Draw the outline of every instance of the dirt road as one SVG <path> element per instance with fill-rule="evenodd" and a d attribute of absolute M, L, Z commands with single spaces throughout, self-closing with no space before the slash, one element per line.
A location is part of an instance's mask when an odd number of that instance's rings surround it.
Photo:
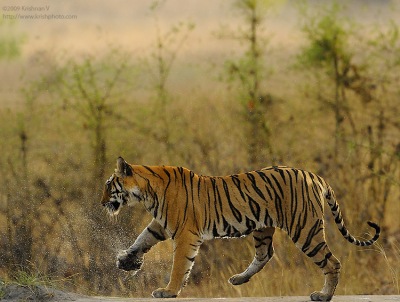
<path fill-rule="evenodd" d="M 310 301 L 308 297 L 304 296 L 290 297 L 251 297 L 229 298 L 188 298 L 166 299 L 142 298 L 99 297 L 91 297 L 41 286 L 23 286 L 13 284 L 0 287 L 0 301 L 35 301 L 58 302 L 65 301 L 88 302 L 155 302 L 159 301 L 174 302 L 306 302 Z M 400 295 L 385 296 L 371 295 L 360 295 L 358 296 L 335 296 L 332 302 L 400 302 Z"/>
<path fill-rule="evenodd" d="M 160 301 L 175 302 L 306 302 L 310 301 L 309 297 L 301 296 L 296 297 L 253 297 L 245 298 L 247 297 L 237 298 L 187 298 L 167 299 L 163 299 Z M 400 296 L 380 296 L 361 295 L 357 296 L 335 296 L 332 302 L 400 302 Z M 83 298 L 75 301 L 82 302 L 113 302 L 117 301 L 126 302 L 154 302 L 159 301 L 158 299 L 146 298 L 131 298 L 129 299 L 97 297 L 95 298 Z"/>

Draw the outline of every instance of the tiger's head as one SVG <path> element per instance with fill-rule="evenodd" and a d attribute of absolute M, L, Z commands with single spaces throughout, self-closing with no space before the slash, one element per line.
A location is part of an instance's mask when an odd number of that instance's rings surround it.
<path fill-rule="evenodd" d="M 106 181 L 101 202 L 111 216 L 114 216 L 118 214 L 122 206 L 126 205 L 130 206 L 143 199 L 141 191 L 138 184 L 135 179 L 133 170 L 131 166 L 120 156 L 117 161 L 117 168 L 110 178 Z"/>

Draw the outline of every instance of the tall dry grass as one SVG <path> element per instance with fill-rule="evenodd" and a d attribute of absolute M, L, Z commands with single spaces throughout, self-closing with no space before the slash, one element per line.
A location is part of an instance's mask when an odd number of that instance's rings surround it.
<path fill-rule="evenodd" d="M 26 207 L 18 192 L 28 188 L 36 217 L 30 220 L 32 248 L 29 260 L 46 274 L 72 278 L 74 285 L 68 284 L 70 289 L 91 294 L 124 295 L 136 297 L 149 296 L 151 289 L 167 284 L 171 267 L 171 242 L 162 243 L 146 255 L 144 267 L 137 275 L 133 276 L 117 270 L 114 266 L 117 251 L 129 246 L 151 218 L 142 208 L 124 209 L 117 221 L 110 221 L 98 204 L 102 183 L 90 189 L 92 162 L 87 132 L 83 131 L 79 122 L 68 123 L 75 114 L 59 108 L 57 104 L 45 99 L 36 105 L 40 107 L 47 106 L 48 111 L 41 111 L 40 119 L 32 116 L 27 127 L 28 184 L 18 183 L 21 168 L 21 141 L 14 119 L 16 111 L 2 111 L 2 143 L 3 160 L 0 166 L 3 172 L 1 215 L 2 230 L 1 243 L 4 251 L 1 272 L 2 276 L 10 276 L 15 269 L 15 254 L 19 247 L 17 223 Z M 115 158 L 121 154 L 134 163 L 184 165 L 201 174 L 223 174 L 240 172 L 247 161 L 240 155 L 246 152 L 242 144 L 244 134 L 239 130 L 240 108 L 230 109 L 232 101 L 222 99 L 217 102 L 209 95 L 193 95 L 189 104 L 186 100 L 178 100 L 170 110 L 171 117 L 182 118 L 182 127 L 173 128 L 178 143 L 175 157 L 168 161 L 158 150 L 165 148 L 134 128 L 121 129 L 113 126 L 108 135 L 108 172 L 112 174 Z M 306 295 L 322 286 L 323 274 L 292 243 L 284 232 L 277 232 L 275 239 L 275 256 L 265 268 L 247 284 L 233 288 L 227 281 L 230 276 L 243 270 L 253 258 L 252 238 L 206 242 L 201 249 L 183 296 L 225 297 L 229 296 Z M 277 133 L 274 139 L 277 149 L 282 151 L 280 162 L 271 162 L 265 158 L 265 165 L 282 163 L 319 172 L 339 191 L 339 202 L 345 214 L 345 220 L 353 234 L 367 237 L 365 219 L 377 219 L 372 208 L 362 218 L 359 211 L 366 206 L 368 198 L 368 183 L 360 188 L 347 179 L 358 176 L 356 172 L 349 171 L 347 166 L 352 150 L 348 150 L 339 173 L 329 168 L 329 158 L 324 156 L 329 148 L 328 128 L 319 126 L 327 123 L 325 118 L 312 110 L 310 105 L 302 112 L 285 113 L 289 119 L 281 121 L 279 130 L 282 140 Z M 397 199 L 399 187 L 393 186 L 384 215 L 378 222 L 384 227 L 379 247 L 364 249 L 353 246 L 343 239 L 327 212 L 327 237 L 333 252 L 343 263 L 342 277 L 336 294 L 397 294 L 399 283 L 398 223 L 396 214 L 399 210 Z M 137 104 L 128 102 L 120 111 L 129 113 L 133 120 Z M 296 102 L 292 105 L 286 100 L 285 108 L 298 108 Z M 314 142 L 315 148 L 304 148 L 305 142 Z M 303 117 L 312 116 L 311 123 L 305 123 Z M 367 158 L 369 150 L 365 149 L 362 157 Z M 331 180 L 330 174 L 338 176 Z M 201 115 L 197 112 L 208 112 Z"/>

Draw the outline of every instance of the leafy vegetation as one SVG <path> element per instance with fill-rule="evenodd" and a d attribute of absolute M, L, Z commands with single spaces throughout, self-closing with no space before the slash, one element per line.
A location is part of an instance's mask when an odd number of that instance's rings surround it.
<path fill-rule="evenodd" d="M 13 27 L 15 22 L 9 21 L 4 18 L 0 20 L 0 59 L 7 59 L 5 60 L 15 59 L 20 56 L 21 50 L 21 46 L 24 41 L 24 37 L 18 35 L 13 34 Z"/>
<path fill-rule="evenodd" d="M 236 53 L 188 63 L 181 50 L 190 40 L 195 26 L 183 21 L 165 31 L 156 14 L 169 3 L 156 2 L 150 10 L 156 28 L 155 41 L 142 56 L 133 55 L 115 46 L 100 54 L 88 53 L 80 56 L 46 51 L 12 61 L 24 76 L 20 83 L 18 102 L 0 101 L 0 171 L 2 178 L 0 185 L 0 280 L 17 280 L 21 285 L 48 282 L 46 276 L 56 276 L 67 283 L 68 289 L 98 295 L 148 296 L 152 290 L 167 282 L 171 264 L 171 242 L 164 242 L 147 253 L 143 270 L 133 276 L 117 270 L 114 262 L 118 250 L 128 247 L 151 219 L 140 207 L 122 211 L 117 222 L 110 221 L 98 203 L 105 179 L 113 171 L 116 158 L 121 155 L 132 163 L 186 166 L 201 174 L 223 175 L 271 165 L 282 164 L 314 171 L 327 179 L 335 190 L 349 229 L 355 234 L 364 234 L 366 220 L 377 221 L 383 228 L 380 244 L 366 251 L 345 243 L 327 212 L 328 242 L 344 266 L 337 294 L 399 294 L 400 194 L 400 114 L 399 103 L 400 45 L 398 24 L 394 21 L 372 29 L 348 19 L 339 5 L 325 7 L 304 5 L 301 12 L 303 43 L 296 53 L 269 51 L 272 40 L 267 40 L 268 18 L 273 1 L 242 0 L 232 3 L 232 10 L 243 23 L 238 29 L 224 28 L 214 39 L 227 44 L 234 42 Z M 272 262 L 248 284 L 234 288 L 226 282 L 229 277 L 245 268 L 254 255 L 252 239 L 209 241 L 202 246 L 184 295 L 214 297 L 278 295 L 306 295 L 320 287 L 320 271 L 296 249 L 283 232 L 277 232 L 275 244 L 276 253 Z M 41 270 L 29 271 L 32 263 Z M 4 78 L 4 85 L 12 85 L 11 80 Z M 219 73 L 224 81 L 215 81 Z"/>
<path fill-rule="evenodd" d="M 266 52 L 268 41 L 263 34 L 263 22 L 272 6 L 276 5 L 279 1 L 240 0 L 234 2 L 233 6 L 238 14 L 243 20 L 245 27 L 236 29 L 224 28 L 217 35 L 222 39 L 231 39 L 245 46 L 245 50 L 243 54 L 237 58 L 225 60 L 225 79 L 227 83 L 231 85 L 238 84 L 234 91 L 237 95 L 236 99 L 243 105 L 243 117 L 247 125 L 243 128 L 247 128 L 246 142 L 248 146 L 248 169 L 255 169 L 262 164 L 263 158 L 273 156 L 273 147 L 271 141 L 270 134 L 271 130 L 268 121 L 268 113 L 272 97 L 265 84 L 268 80 L 268 74 Z"/>

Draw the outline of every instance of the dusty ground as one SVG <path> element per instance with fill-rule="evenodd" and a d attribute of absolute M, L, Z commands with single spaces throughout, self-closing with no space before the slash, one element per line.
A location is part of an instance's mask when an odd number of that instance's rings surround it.
<path fill-rule="evenodd" d="M 152 298 L 129 298 L 107 297 L 90 297 L 39 286 L 31 287 L 27 287 L 15 285 L 9 285 L 1 289 L 1 301 L 46 301 L 51 302 L 66 301 L 89 302 L 114 302 L 118 301 L 125 302 L 151 302 L 160 301 Z M 189 298 L 167 299 L 170 302 L 176 301 L 181 302 L 204 302 L 208 301 L 219 302 L 305 302 L 310 301 L 308 297 L 253 297 L 249 298 L 243 297 L 238 298 L 217 298 L 213 299 L 207 298 Z M 371 296 L 362 295 L 358 296 L 335 296 L 333 300 L 335 302 L 400 302 L 400 295 L 392 296 Z M 162 299 L 160 300 L 165 301 L 166 299 Z"/>
<path fill-rule="evenodd" d="M 296 297 L 251 297 L 229 298 L 217 298 L 213 299 L 207 298 L 192 298 L 162 299 L 162 301 L 173 302 L 216 302 L 306 302 L 310 301 L 308 297 L 302 297 L 298 296 Z M 400 296 L 336 296 L 331 302 L 400 302 Z M 149 298 L 133 299 L 125 299 L 121 300 L 120 298 L 98 298 L 94 299 L 90 298 L 88 299 L 77 300 L 80 302 L 93 302 L 100 301 L 109 302 L 113 301 L 134 302 L 154 302 L 159 300 Z"/>

